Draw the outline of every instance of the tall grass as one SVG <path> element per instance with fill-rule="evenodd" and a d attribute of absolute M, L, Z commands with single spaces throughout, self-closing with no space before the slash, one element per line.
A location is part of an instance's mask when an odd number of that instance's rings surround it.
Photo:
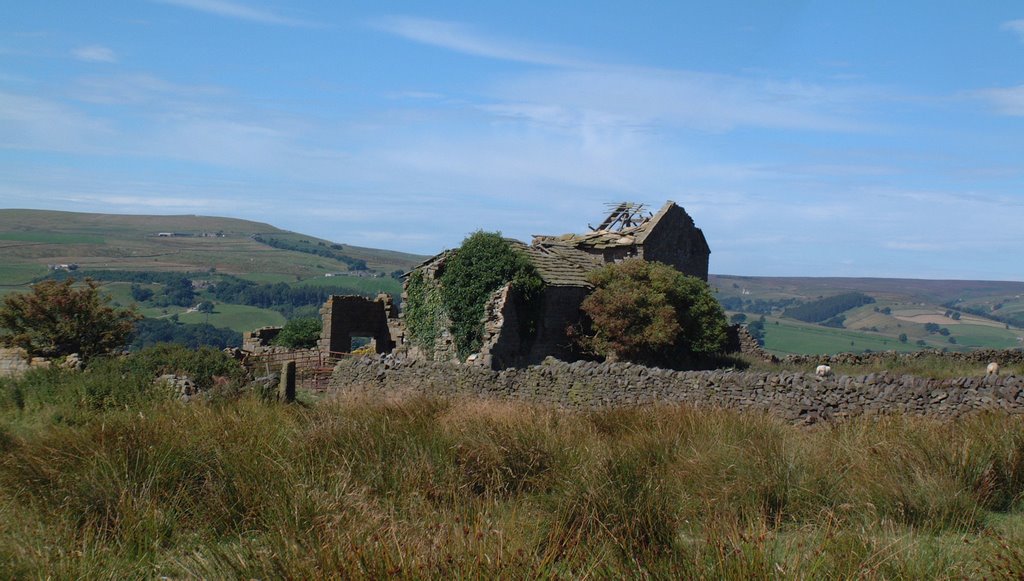
<path fill-rule="evenodd" d="M 483 578 L 648 576 L 653 578 L 1020 577 L 1024 566 L 1024 420 L 991 414 L 949 423 L 902 417 L 855 421 L 811 429 L 793 427 L 769 416 L 665 407 L 574 413 L 509 403 L 421 398 L 398 400 L 353 399 L 306 406 L 271 406 L 252 398 L 183 404 L 156 396 L 85 409 L 72 423 L 58 419 L 30 392 L 46 383 L 38 377 L 15 384 L 35 406 L 0 398 L 0 577 L 123 578 L 167 576 L 174 578 Z M 53 384 L 51 399 L 70 388 Z"/>

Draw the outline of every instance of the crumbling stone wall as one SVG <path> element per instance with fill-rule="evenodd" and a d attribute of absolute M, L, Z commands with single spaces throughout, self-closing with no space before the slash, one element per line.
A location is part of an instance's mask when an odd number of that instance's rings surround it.
<path fill-rule="evenodd" d="M 280 347 L 265 348 L 260 353 L 246 353 L 241 363 L 256 377 L 270 375 L 279 371 L 285 362 L 294 362 L 296 366 L 297 383 L 301 388 L 317 391 L 321 391 L 327 388 L 329 373 L 338 359 L 321 352 L 318 348 L 306 349 L 292 349 Z"/>
<path fill-rule="evenodd" d="M 51 365 L 51 361 L 45 358 L 39 357 L 30 357 L 25 349 L 18 347 L 13 348 L 0 348 L 0 378 L 9 377 L 15 378 L 19 377 L 32 368 L 36 368 L 47 367 Z"/>
<path fill-rule="evenodd" d="M 888 373 L 820 378 L 811 373 L 776 373 L 727 370 L 684 372 L 645 367 L 626 363 L 564 362 L 553 360 L 526 368 L 495 371 L 476 366 L 418 361 L 399 356 L 355 358 L 340 361 L 334 371 L 330 390 L 340 393 L 372 393 L 395 395 L 410 393 L 468 396 L 526 401 L 579 409 L 664 403 L 767 412 L 797 423 L 811 423 L 859 416 L 896 413 L 951 418 L 988 409 L 1013 414 L 1024 413 L 1024 376 L 970 377 L 940 380 Z"/>
<path fill-rule="evenodd" d="M 749 356 L 753 358 L 768 362 L 778 362 L 779 358 L 765 350 L 751 334 L 745 325 L 738 325 L 729 326 L 727 331 L 728 337 L 727 353 L 737 353 Z"/>
<path fill-rule="evenodd" d="M 243 333 L 243 341 L 242 350 L 251 353 L 261 353 L 268 349 L 272 349 L 271 342 L 282 332 L 282 327 L 269 326 L 259 328 Z"/>
<path fill-rule="evenodd" d="M 484 328 L 481 347 L 478 357 L 474 359 L 473 363 L 480 366 L 496 369 L 512 366 L 520 363 L 522 338 L 519 333 L 519 316 L 512 295 L 511 285 L 506 284 L 492 294 L 485 306 Z"/>
<path fill-rule="evenodd" d="M 565 360 L 572 360 L 577 357 L 567 333 L 569 327 L 579 324 L 581 317 L 579 306 L 587 293 L 587 289 L 579 287 L 547 286 L 542 292 L 532 335 L 523 337 L 522 332 L 522 321 L 532 313 L 520 312 L 523 307 L 508 284 L 493 293 L 485 308 L 483 343 L 480 354 L 473 362 L 477 365 L 493 369 L 524 366 L 538 363 L 550 356 Z"/>
<path fill-rule="evenodd" d="M 318 349 L 326 353 L 347 353 L 351 351 L 352 337 L 366 336 L 373 338 L 376 353 L 387 353 L 394 349 L 395 345 L 389 325 L 389 319 L 397 321 L 398 313 L 389 294 L 381 294 L 374 301 L 360 296 L 350 296 L 332 295 L 320 310 L 324 322 Z"/>
<path fill-rule="evenodd" d="M 7 377 L 19 377 L 31 368 L 31 359 L 23 348 L 0 348 L 0 378 Z"/>

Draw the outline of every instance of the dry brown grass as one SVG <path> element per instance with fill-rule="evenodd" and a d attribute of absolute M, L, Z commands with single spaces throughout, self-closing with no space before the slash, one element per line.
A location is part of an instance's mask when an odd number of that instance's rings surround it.
<path fill-rule="evenodd" d="M 661 407 L 577 413 L 520 404 L 415 397 L 388 400 L 365 399 L 286 407 L 245 399 L 198 405 L 154 402 L 76 415 L 74 425 L 54 424 L 54 407 L 20 410 L 4 402 L 0 409 L 0 577 L 114 578 L 168 576 L 174 578 L 673 578 L 955 578 L 987 576 L 1009 578 L 1024 573 L 1022 501 L 1024 497 L 1024 419 L 990 414 L 948 424 L 920 418 L 893 417 L 805 429 L 762 415 Z"/>

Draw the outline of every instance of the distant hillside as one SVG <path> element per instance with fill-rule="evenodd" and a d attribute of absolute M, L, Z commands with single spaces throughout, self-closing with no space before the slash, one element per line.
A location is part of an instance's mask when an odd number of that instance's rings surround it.
<path fill-rule="evenodd" d="M 352 246 L 279 229 L 267 224 L 230 218 L 186 215 L 178 216 L 158 216 L 93 214 L 35 210 L 0 210 L 0 285 L 10 288 L 20 286 L 48 272 L 48 265 L 73 264 L 84 270 L 215 271 L 271 282 L 316 278 L 335 273 L 388 276 L 397 270 L 409 270 L 424 257 L 399 252 Z M 268 239 L 288 242 L 275 247 L 267 243 Z M 319 254 L 308 249 L 330 249 Z"/>
<path fill-rule="evenodd" d="M 731 316 L 753 324 L 756 332 L 763 326 L 765 348 L 779 354 L 931 349 L 965 350 L 985 347 L 1011 348 L 1024 346 L 1024 282 L 856 278 L 750 277 L 728 275 L 712 275 L 709 282 L 717 291 L 717 297 Z M 862 294 L 872 300 L 853 300 L 844 306 L 843 298 Z M 808 310 L 821 311 L 822 319 L 805 316 Z M 829 312 L 821 307 L 841 305 Z"/>
<path fill-rule="evenodd" d="M 145 316 L 243 331 L 297 316 L 317 316 L 320 300 L 312 288 L 328 293 L 372 295 L 402 292 L 395 271 L 408 271 L 426 257 L 341 243 L 276 228 L 268 224 L 229 218 L 198 216 L 141 216 L 26 210 L 0 210 L 0 294 L 24 290 L 33 279 L 62 273 L 47 265 L 75 265 L 78 273 L 92 272 L 118 305 L 136 304 Z M 710 281 L 731 318 L 744 320 L 763 336 L 766 348 L 779 354 L 877 350 L 1005 348 L 1024 346 L 1024 282 L 919 280 L 913 279 L 751 277 L 712 274 Z M 188 279 L 182 287 L 170 280 L 140 277 L 137 273 L 179 273 Z M 214 311 L 202 313 L 195 309 L 200 300 L 214 303 Z M 238 277 L 258 284 L 251 289 L 239 288 Z M 194 293 L 178 298 L 173 292 L 188 288 Z M 235 292 L 228 297 L 225 284 L 234 285 Z"/>

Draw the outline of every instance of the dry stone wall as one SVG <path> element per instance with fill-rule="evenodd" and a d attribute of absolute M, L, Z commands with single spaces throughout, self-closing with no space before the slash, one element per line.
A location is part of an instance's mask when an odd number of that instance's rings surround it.
<path fill-rule="evenodd" d="M 983 367 L 990 362 L 996 362 L 1002 365 L 1019 364 L 1024 362 L 1024 349 L 982 349 L 968 352 L 944 352 L 933 350 L 926 350 L 910 352 L 899 352 L 891 351 L 867 353 L 844 353 L 829 355 L 791 355 L 780 359 L 784 364 L 805 365 L 827 364 L 832 365 L 854 365 L 875 364 L 895 359 L 901 361 L 911 361 L 924 358 L 941 357 L 952 361 L 979 364 Z"/>
<path fill-rule="evenodd" d="M 50 362 L 44 358 L 34 357 L 30 357 L 24 349 L 19 347 L 12 348 L 0 348 L 0 378 L 9 377 L 19 377 L 32 368 L 49 366 Z"/>
<path fill-rule="evenodd" d="M 622 363 L 566 362 L 551 360 L 536 366 L 498 371 L 472 366 L 421 361 L 395 356 L 380 356 L 342 360 L 334 369 L 330 390 L 340 393 L 375 393 L 389 395 L 412 393 L 459 396 L 466 395 L 550 404 L 568 408 L 581 409 L 665 403 L 768 412 L 796 423 L 812 423 L 860 416 L 898 413 L 950 418 L 984 410 L 999 410 L 1010 414 L 1024 413 L 1024 376 L 975 377 L 940 380 L 888 373 L 819 378 L 811 374 L 787 372 L 777 373 L 726 370 L 682 372 Z"/>
<path fill-rule="evenodd" d="M 297 370 L 298 385 L 306 389 L 318 391 L 323 391 L 328 383 L 328 374 L 336 359 L 314 348 L 310 349 L 291 349 L 280 347 L 268 347 L 257 353 L 246 353 L 242 361 L 244 366 L 256 377 L 265 376 L 279 371 L 285 363 L 294 362 Z"/>

